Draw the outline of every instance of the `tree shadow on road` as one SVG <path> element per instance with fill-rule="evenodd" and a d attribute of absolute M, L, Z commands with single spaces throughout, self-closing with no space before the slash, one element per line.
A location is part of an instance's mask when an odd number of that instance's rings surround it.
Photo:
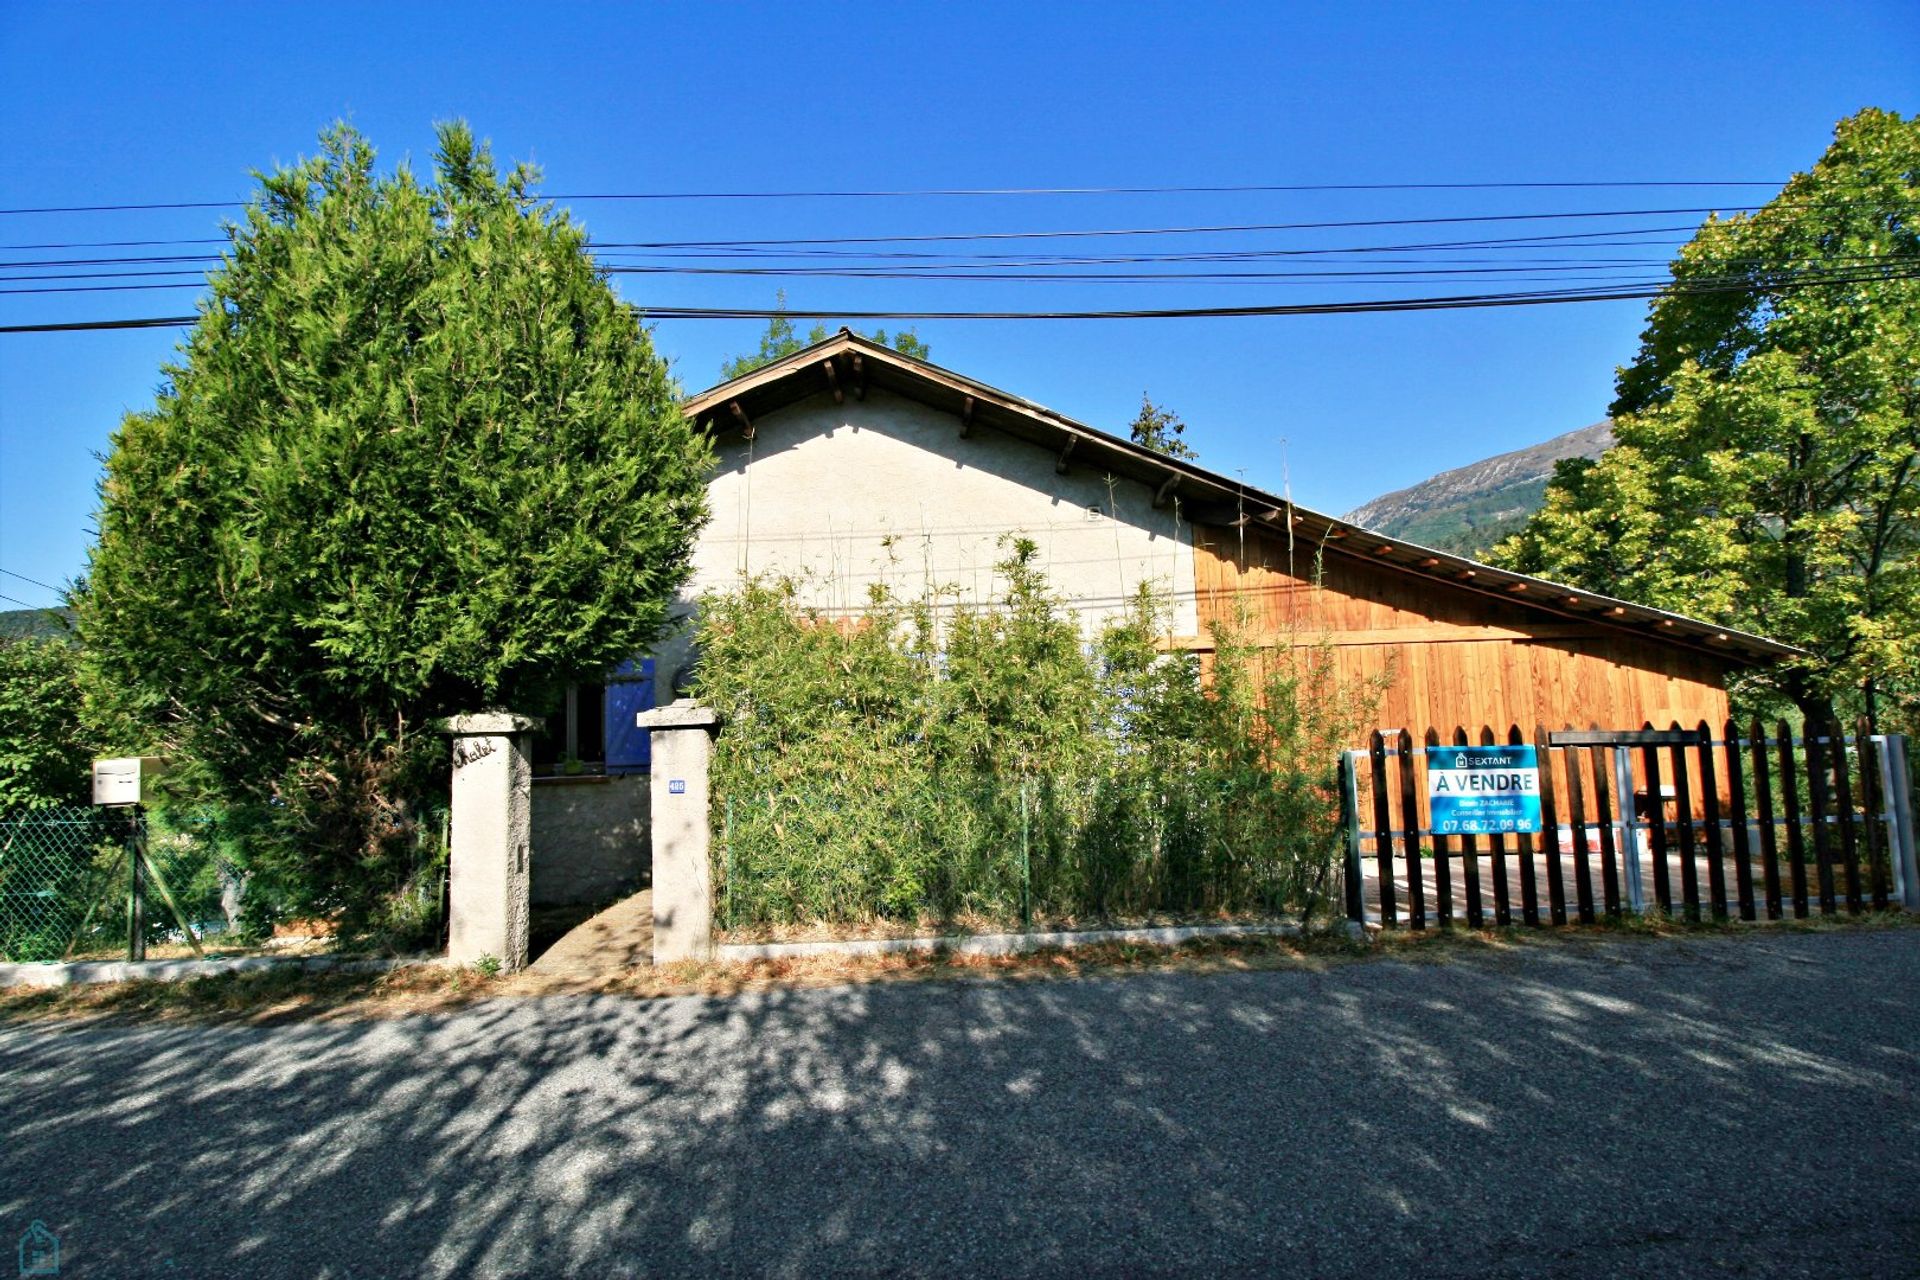
<path fill-rule="evenodd" d="M 487 1002 L 445 1014 L 265 1027 L 184 1025 L 0 1029 L 0 1228 L 42 1219 L 60 1234 L 72 1274 L 284 1275 L 1002 1273 L 1282 1270 L 1328 1276 L 1420 1265 L 1440 1274 L 1549 1274 L 1649 1248 L 1648 1225 L 1792 1243 L 1810 1232 L 1874 1234 L 1910 1260 L 1915 1218 L 1884 1219 L 1920 1185 L 1920 1114 L 1913 1091 L 1920 1018 L 1906 993 L 1920 970 L 1920 948 L 1906 932 L 1544 949 L 1442 965 L 1370 964 L 1309 973 L 1169 974 L 1061 982 L 876 985 L 650 1001 L 603 997 Z M 1857 1220 L 1837 1219 L 1808 1186 L 1845 1186 Z M 1872 1251 L 1850 1255 L 1849 1271 L 1874 1274 Z"/>

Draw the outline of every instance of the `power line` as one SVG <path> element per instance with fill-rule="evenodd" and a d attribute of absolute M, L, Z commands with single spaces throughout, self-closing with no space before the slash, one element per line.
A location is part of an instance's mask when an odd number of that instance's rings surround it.
<path fill-rule="evenodd" d="M 46 322 L 0 326 L 0 333 L 46 333 L 55 332 L 123 330 L 188 326 L 198 322 L 199 316 L 169 316 L 69 322 Z"/>
<path fill-rule="evenodd" d="M 636 202 L 722 200 L 848 199 L 1057 197 L 1062 196 L 1186 194 L 1260 194 L 1419 191 L 1657 189 L 1694 189 L 1742 187 L 1779 188 L 1781 181 L 1697 180 L 1496 181 L 1474 182 L 1259 184 L 1124 186 L 879 189 L 760 191 L 669 191 L 555 194 L 539 196 L 541 200 Z M 241 208 L 242 201 L 219 201 L 184 201 L 29 207 L 0 209 L 0 215 L 29 215 Z"/>
<path fill-rule="evenodd" d="M 1385 244 L 1192 251 L 1181 253 L 1144 252 L 1125 255 L 1043 255 L 1031 250 L 1015 254 L 991 252 L 964 253 L 818 247 L 807 241 L 589 241 L 586 247 L 598 257 L 633 257 L 633 250 L 644 250 L 640 257 L 749 258 L 846 258 L 985 261 L 1050 259 L 1079 263 L 1234 260 L 1242 258 L 1477 249 L 1501 250 L 1552 245 L 1569 249 L 1683 245 L 1683 240 L 1620 239 L 1624 237 L 1696 231 L 1692 224 L 1655 227 L 1613 228 L 1585 232 L 1563 231 L 1531 236 L 1498 237 Z M 9 260 L 0 262 L 0 268 L 221 262 L 219 254 L 182 254 Z M 1225 227 L 1096 232 L 987 233 L 1012 237 L 1064 235 L 1121 235 L 1274 229 L 1258 227 Z M 946 240 L 965 240 L 973 236 L 949 236 Z M 1517 215 L 1551 217 L 1586 215 Z M 189 245 L 196 241 L 163 242 Z M 1324 224 L 1294 224 L 1317 227 Z"/>
<path fill-rule="evenodd" d="M 773 246 L 994 241 L 1006 240 L 1214 234 L 1363 228 L 1368 227 L 1446 225 L 1495 222 L 1499 223 L 1752 212 L 1763 206 L 1686 207 L 1535 213 L 1458 215 L 1395 219 L 1368 219 L 1273 223 L 974 233 L 943 233 L 885 236 L 810 237 L 681 241 L 628 242 L 627 248 L 720 248 Z"/>
<path fill-rule="evenodd" d="M 1409 247 L 1427 248 L 1474 247 L 1541 242 L 1576 241 L 1628 235 L 1695 231 L 1693 223 L 1672 226 L 1611 229 L 1587 232 L 1559 232 L 1538 236 L 1423 243 Z M 105 241 L 73 241 L 2 244 L 0 251 L 34 251 L 103 248 L 187 246 L 232 243 L 228 237 Z M 596 238 L 589 241 L 589 249 L 704 247 L 711 242 L 646 242 L 601 240 Z M 1308 253 L 1389 250 L 1404 246 L 1361 246 L 1348 249 L 1303 249 L 1266 251 Z M 75 261 L 218 260 L 218 254 L 197 254 L 174 259 L 119 258 L 67 260 Z M 822 249 L 806 251 L 825 255 L 835 251 Z"/>
<path fill-rule="evenodd" d="M 1205 271 L 1112 271 L 1010 270 L 1005 264 L 988 267 L 812 266 L 689 267 L 612 265 L 601 268 L 608 275 L 734 276 L 895 281 L 946 281 L 970 283 L 1195 284 L 1326 283 L 1344 287 L 1377 283 L 1433 283 L 1487 276 L 1507 276 L 1514 283 L 1664 284 L 1667 278 L 1622 279 L 1622 274 L 1666 266 L 1663 262 L 1642 260 L 1503 265 L 1463 265 L 1448 260 L 1364 259 L 1364 269 Z M 0 296 L 204 288 L 205 275 L 194 271 L 135 271 L 11 276 L 0 275 L 0 281 L 31 284 L 72 279 L 138 279 L 159 276 L 186 276 L 191 278 L 163 283 L 0 288 Z M 1920 261 L 1913 255 L 1839 255 L 1794 268 L 1769 271 L 1764 280 L 1775 283 L 1800 277 L 1875 279 L 1892 266 Z M 1688 277 L 1693 286 L 1715 281 L 1745 281 L 1745 276 L 1726 274 Z"/>
<path fill-rule="evenodd" d="M 61 286 L 46 288 L 0 289 L 0 296 L 10 296 L 107 292 L 142 291 L 185 288 L 201 288 L 200 282 L 188 282 L 111 285 Z"/>
<path fill-rule="evenodd" d="M 62 589 L 23 574 L 0 567 L 0 573 L 55 592 L 61 592 Z"/>
<path fill-rule="evenodd" d="M 225 244 L 229 242 L 227 237 L 202 238 L 129 240 L 109 241 L 76 241 L 9 244 L 0 245 L 0 251 L 18 251 L 83 248 L 126 247 L 142 247 L 195 244 Z"/>
<path fill-rule="evenodd" d="M 1592 251 L 1650 246 L 1672 247 L 1687 243 L 1679 239 L 1572 242 L 1550 239 L 1537 242 L 1472 241 L 1279 249 L 1228 248 L 1178 252 L 1088 253 L 989 253 L 813 249 L 668 250 L 639 252 L 589 243 L 588 250 L 600 264 L 694 261 L 771 264 L 798 262 L 915 264 L 937 266 L 1060 266 L 1238 262 L 1299 258 L 1335 259 L 1346 254 L 1363 261 L 1368 255 L 1414 254 L 1446 255 L 1417 259 L 1432 262 L 1469 261 L 1456 255 L 1469 250 L 1486 252 L 1552 248 Z M 224 262 L 222 255 L 146 255 L 84 258 L 0 259 L 0 269 L 44 271 L 58 268 L 163 266 L 177 263 L 203 271 Z M 1666 265 L 1668 257 L 1623 259 L 1566 256 L 1556 259 L 1524 259 L 1508 256 L 1507 261 L 1556 261 L 1571 264 L 1616 261 Z"/>
<path fill-rule="evenodd" d="M 26 282 L 89 279 L 124 279 L 154 277 L 191 276 L 197 282 L 204 280 L 207 273 L 203 270 L 189 269 L 124 272 L 120 271 L 0 275 L 0 282 Z"/>
<path fill-rule="evenodd" d="M 634 306 L 634 310 L 645 319 L 768 319 L 773 318 L 867 320 L 1102 320 L 1214 318 L 1385 313 L 1653 299 L 1667 293 L 1702 294 L 1786 291 L 1835 284 L 1920 278 L 1920 272 L 1833 274 L 1757 283 L 1746 281 L 1700 285 L 1683 280 L 1621 288 L 1607 287 L 1336 302 L 1218 307 L 1098 310 L 997 311 L 871 310 L 741 307 Z M 196 323 L 199 316 L 168 316 L 77 322 L 54 322 L 0 326 L 0 334 L 175 327 Z"/>
<path fill-rule="evenodd" d="M 1370 267 L 1363 270 L 1170 272 L 998 271 L 987 273 L 952 270 L 865 268 L 607 267 L 609 276 L 721 276 L 878 281 L 933 281 L 975 284 L 1158 285 L 1221 285 L 1234 286 L 1323 284 L 1342 288 L 1381 284 L 1438 284 L 1499 275 L 1511 283 L 1574 285 L 1665 285 L 1667 276 L 1646 276 L 1647 270 L 1662 263 L 1564 265 Z M 159 283 L 0 288 L 0 297 L 205 288 L 205 278 L 190 272 L 100 273 L 107 280 L 185 274 L 195 278 Z M 1903 256 L 1867 260 L 1838 258 L 1832 266 L 1818 265 L 1791 272 L 1774 272 L 1767 279 L 1772 283 L 1804 277 L 1835 282 L 1892 278 L 1880 267 L 1894 263 L 1920 262 L 1920 258 Z M 101 278 L 100 276 L 0 276 L 0 281 L 30 282 Z M 1692 281 L 1741 280 L 1745 277 L 1723 275 L 1690 277 Z"/>
<path fill-rule="evenodd" d="M 1225 234 L 1328 230 L 1379 227 L 1583 220 L 1703 214 L 1755 212 L 1764 206 L 1736 205 L 1433 216 L 1412 218 L 1327 220 L 1319 221 L 1031 231 L 948 233 L 899 235 L 611 242 L 604 246 L 647 249 L 772 247 L 832 245 L 939 243 L 1046 239 Z M 1845 207 L 1845 201 L 1791 206 L 1804 209 Z"/>

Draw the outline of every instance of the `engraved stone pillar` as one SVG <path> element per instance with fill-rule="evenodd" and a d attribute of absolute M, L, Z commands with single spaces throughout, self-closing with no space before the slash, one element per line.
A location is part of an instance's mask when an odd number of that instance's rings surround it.
<path fill-rule="evenodd" d="M 528 734 L 541 724 L 535 718 L 497 711 L 451 717 L 442 727 L 452 737 L 451 836 L 449 879 L 449 959 L 457 964 L 472 964 L 489 955 L 498 959 L 504 971 L 516 971 L 527 964 L 530 899 L 531 769 Z"/>

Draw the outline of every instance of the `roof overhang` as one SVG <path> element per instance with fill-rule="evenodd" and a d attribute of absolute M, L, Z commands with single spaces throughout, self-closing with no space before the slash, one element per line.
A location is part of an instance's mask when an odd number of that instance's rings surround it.
<path fill-rule="evenodd" d="M 686 399 L 684 411 L 718 439 L 735 434 L 751 435 L 759 418 L 804 398 L 825 393 L 838 400 L 861 399 L 875 386 L 956 415 L 963 434 L 986 430 L 1018 438 L 1056 453 L 1062 466 L 1087 467 L 1136 480 L 1154 489 L 1156 504 L 1177 502 L 1191 522 L 1292 536 L 1329 556 L 1353 558 L 1429 579 L 1446 587 L 1522 604 L 1547 615 L 1575 619 L 1715 655 L 1735 664 L 1770 663 L 1804 654 L 1799 648 L 1749 633 L 1503 569 L 1378 533 L 1294 504 L 1284 498 L 1079 423 L 1045 407 L 938 366 L 911 358 L 844 328 L 827 339 Z"/>

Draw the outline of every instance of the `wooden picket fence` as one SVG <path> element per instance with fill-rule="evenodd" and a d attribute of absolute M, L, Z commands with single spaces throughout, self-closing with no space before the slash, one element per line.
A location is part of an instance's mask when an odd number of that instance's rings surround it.
<path fill-rule="evenodd" d="M 1352 919 L 1421 930 L 1431 925 L 1559 925 L 1652 910 L 1689 919 L 1771 920 L 1920 907 L 1920 866 L 1915 858 L 1912 789 L 1904 736 L 1872 734 L 1863 720 L 1851 737 L 1838 724 L 1797 736 L 1783 720 L 1770 736 L 1756 719 L 1744 733 L 1730 720 L 1717 738 L 1710 725 L 1609 731 L 1468 730 L 1374 732 L 1368 749 L 1342 755 L 1342 782 L 1347 822 L 1346 910 Z M 1541 782 L 1539 835 L 1443 835 L 1432 831 L 1425 786 L 1425 747 L 1527 745 L 1536 747 Z"/>

